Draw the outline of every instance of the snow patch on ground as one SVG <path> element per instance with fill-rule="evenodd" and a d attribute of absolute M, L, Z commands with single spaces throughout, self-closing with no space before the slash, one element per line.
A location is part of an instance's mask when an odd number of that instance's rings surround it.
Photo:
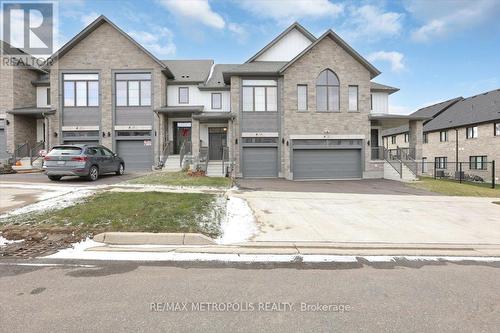
<path fill-rule="evenodd" d="M 44 200 L 13 210 L 4 214 L 0 215 L 0 219 L 16 216 L 23 214 L 37 212 L 42 212 L 54 209 L 60 209 L 68 207 L 76 204 L 84 198 L 89 196 L 95 193 L 95 191 L 84 189 L 73 189 L 69 190 L 67 189 L 59 191 L 54 191 L 51 193 L 47 193 Z"/>
<path fill-rule="evenodd" d="M 71 259 L 69 258 L 80 259 L 85 259 L 85 254 L 90 253 L 85 251 L 89 248 L 93 247 L 102 246 L 106 245 L 106 244 L 95 241 L 87 237 L 86 239 L 81 241 L 77 243 L 72 244 L 72 248 L 63 249 L 53 254 L 46 257 L 47 258 L 66 258 Z"/>
<path fill-rule="evenodd" d="M 23 240 L 9 240 L 5 238 L 0 235 L 0 247 L 3 246 L 14 243 L 19 243 L 25 241 Z"/>
<path fill-rule="evenodd" d="M 252 211 L 244 199 L 236 197 L 229 197 L 227 201 L 227 213 L 225 219 L 221 222 L 222 236 L 215 241 L 219 244 L 227 244 L 245 242 L 258 232 L 256 221 Z"/>

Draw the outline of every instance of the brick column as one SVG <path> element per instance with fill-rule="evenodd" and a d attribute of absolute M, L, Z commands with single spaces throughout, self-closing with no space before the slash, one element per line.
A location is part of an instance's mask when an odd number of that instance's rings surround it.
<path fill-rule="evenodd" d="M 192 119 L 191 135 L 192 147 L 192 151 L 193 161 L 195 161 L 199 158 L 200 144 L 200 127 L 199 120 L 195 119 Z"/>
<path fill-rule="evenodd" d="M 409 120 L 409 148 L 415 151 L 415 160 L 421 160 L 422 158 L 423 131 L 423 120 Z"/>

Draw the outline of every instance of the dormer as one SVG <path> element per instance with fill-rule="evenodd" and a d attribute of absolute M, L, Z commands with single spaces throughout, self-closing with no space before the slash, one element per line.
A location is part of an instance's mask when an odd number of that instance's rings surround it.
<path fill-rule="evenodd" d="M 397 88 L 381 84 L 375 82 L 371 82 L 370 89 L 371 95 L 371 99 L 370 103 L 371 107 L 371 112 L 374 113 L 385 113 L 385 114 L 389 113 L 389 106 L 388 99 L 389 95 L 400 90 Z"/>

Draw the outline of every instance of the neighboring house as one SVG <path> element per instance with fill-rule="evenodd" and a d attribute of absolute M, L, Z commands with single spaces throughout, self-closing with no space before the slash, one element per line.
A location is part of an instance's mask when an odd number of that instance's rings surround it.
<path fill-rule="evenodd" d="M 465 171 L 487 168 L 486 162 L 496 161 L 496 178 L 500 177 L 500 89 L 466 98 L 460 97 L 419 110 L 413 114 L 425 112 L 432 118 L 424 123 L 423 134 L 423 160 L 438 165 L 443 169 L 455 169 L 455 161 L 466 162 Z M 408 129 L 404 126 L 384 131 L 384 142 L 387 148 L 405 147 L 404 136 Z M 392 144 L 392 138 L 396 138 L 396 144 Z M 487 178 L 491 173 L 488 167 L 488 175 L 484 174 Z"/>
<path fill-rule="evenodd" d="M 236 177 L 281 177 L 289 179 L 343 179 L 380 178 L 386 176 L 386 163 L 382 150 L 382 130 L 405 124 L 409 129 L 409 146 L 413 148 L 415 160 L 421 158 L 422 121 L 427 117 L 389 114 L 387 97 L 399 89 L 371 82 L 380 72 L 331 30 L 317 38 L 297 23 L 293 24 L 243 64 L 214 64 L 213 60 L 159 60 L 105 17 L 100 16 L 53 55 L 49 76 L 34 77 L 32 81 L 40 95 L 38 107 L 33 111 L 44 120 L 44 142 L 47 147 L 62 143 L 99 142 L 123 156 L 128 170 L 145 170 L 181 159 L 202 168 L 209 161 L 227 160 L 226 164 Z"/>
<path fill-rule="evenodd" d="M 47 76 L 47 71 L 39 68 L 28 66 L 22 66 L 15 67 L 6 63 L 2 63 L 0 67 L 1 74 L 0 87 L 0 159 L 4 159 L 16 153 L 16 148 L 21 147 L 22 153 L 27 156 L 31 153 L 36 154 L 36 150 L 44 148 L 45 135 L 44 128 L 44 117 L 56 111 L 49 108 L 47 97 L 48 81 L 42 80 Z M 24 57 L 28 55 L 20 49 L 15 49 L 7 48 L 7 42 L 1 41 L 1 54 L 5 56 L 17 57 Z"/>

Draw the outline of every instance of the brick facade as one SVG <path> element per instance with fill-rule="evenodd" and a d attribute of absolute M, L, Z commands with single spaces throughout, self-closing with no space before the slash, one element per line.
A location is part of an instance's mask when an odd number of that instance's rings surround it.
<path fill-rule="evenodd" d="M 368 117 L 370 110 L 370 72 L 330 38 L 325 38 L 316 45 L 287 69 L 284 74 L 282 104 L 283 108 L 282 134 L 285 141 L 290 141 L 290 135 L 319 135 L 327 133 L 333 135 L 364 135 L 363 145 L 366 146 L 366 142 L 370 137 L 370 121 Z M 340 84 L 340 112 L 316 112 L 316 81 L 319 74 L 326 69 L 330 69 L 337 74 Z M 297 84 L 307 84 L 308 98 L 308 112 L 297 112 Z M 348 112 L 348 85 L 358 85 L 358 112 Z M 291 162 L 289 149 L 283 149 L 283 162 L 282 169 L 286 178 L 292 178 L 290 168 Z M 370 163 L 370 149 L 364 149 L 364 173 L 374 171 L 375 166 Z"/>
<path fill-rule="evenodd" d="M 166 78 L 162 72 L 161 66 L 142 50 L 108 23 L 103 23 L 85 38 L 75 45 L 63 56 L 55 62 L 51 68 L 50 78 L 52 107 L 57 109 L 56 115 L 50 117 L 50 145 L 61 143 L 60 114 L 62 99 L 60 88 L 61 73 L 65 71 L 78 70 L 94 70 L 99 72 L 99 84 L 101 119 L 101 125 L 100 132 L 111 133 L 111 136 L 101 137 L 101 144 L 113 149 L 114 128 L 113 123 L 113 80 L 112 71 L 127 70 L 137 70 L 152 71 L 153 108 L 158 108 L 166 104 Z M 159 156 L 158 134 L 161 130 L 158 117 L 154 117 L 153 131 L 157 136 L 153 137 L 155 156 Z M 59 133 L 56 138 L 53 133 Z"/>

